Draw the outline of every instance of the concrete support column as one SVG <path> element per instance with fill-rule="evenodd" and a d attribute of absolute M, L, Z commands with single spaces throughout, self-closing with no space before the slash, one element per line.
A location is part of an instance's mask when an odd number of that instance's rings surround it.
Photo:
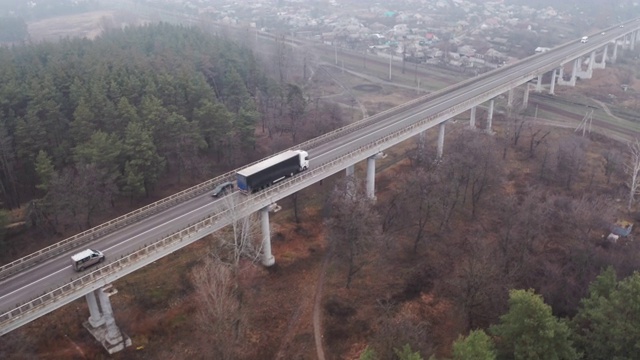
<path fill-rule="evenodd" d="M 476 117 L 476 106 L 475 106 L 470 109 L 470 122 L 469 124 L 470 128 L 475 129 L 476 127 L 475 123 Z"/>
<path fill-rule="evenodd" d="M 441 159 L 443 155 L 443 151 L 444 141 L 446 121 L 439 124 L 439 129 L 437 145 L 437 159 Z"/>
<path fill-rule="evenodd" d="M 613 53 L 611 57 L 611 62 L 614 64 L 617 58 L 617 54 L 618 44 L 617 45 L 618 40 L 616 39 L 613 45 Z"/>
<path fill-rule="evenodd" d="M 425 148 L 426 140 L 426 131 L 423 131 L 419 133 L 418 138 L 418 148 L 419 150 L 423 150 Z"/>
<path fill-rule="evenodd" d="M 274 256 L 272 255 L 271 248 L 270 235 L 269 212 L 269 205 L 260 210 L 261 218 L 262 242 L 262 264 L 267 267 L 272 266 L 275 262 Z"/>
<path fill-rule="evenodd" d="M 605 61 L 606 55 L 603 53 L 601 62 L 597 62 L 596 57 L 597 56 L 596 51 L 593 51 L 591 57 L 592 61 L 589 61 L 593 63 L 592 65 L 592 69 L 601 69 L 605 68 Z"/>
<path fill-rule="evenodd" d="M 494 99 L 491 99 L 490 102 L 488 112 L 487 121 L 487 125 L 485 131 L 491 133 L 492 131 L 492 121 L 494 109 Z"/>
<path fill-rule="evenodd" d="M 354 165 L 353 165 L 346 167 L 346 175 L 347 177 L 351 177 L 354 176 L 355 172 L 355 168 Z"/>
<path fill-rule="evenodd" d="M 514 88 L 510 88 L 508 91 L 507 107 L 510 108 L 511 108 L 513 104 L 514 94 Z"/>
<path fill-rule="evenodd" d="M 371 200 L 376 200 L 375 191 L 375 172 L 376 160 L 387 156 L 381 152 L 372 156 L 367 159 L 367 176 L 366 191 L 367 197 Z"/>
<path fill-rule="evenodd" d="M 636 34 L 636 32 L 635 31 L 630 34 L 630 48 L 632 51 L 635 50 Z"/>
<path fill-rule="evenodd" d="M 573 63 L 573 67 L 570 82 L 570 86 L 575 86 L 577 77 L 577 73 L 579 68 L 579 64 L 580 58 L 576 58 Z"/>
<path fill-rule="evenodd" d="M 88 294 L 86 296 L 91 316 L 87 321 L 83 323 L 84 327 L 92 334 L 97 341 L 99 341 L 110 354 L 121 351 L 127 346 L 132 344 L 131 339 L 117 327 L 113 313 L 109 297 L 116 294 L 117 290 L 110 285 L 107 285 Z"/>
<path fill-rule="evenodd" d="M 577 59 L 578 61 L 578 69 L 576 73 L 576 76 L 581 78 L 582 79 L 589 79 L 592 77 L 593 71 L 593 64 L 595 60 L 595 53 L 592 52 L 588 61 L 588 63 L 587 70 L 582 70 L 581 62 L 581 58 Z"/>
<path fill-rule="evenodd" d="M 529 83 L 525 83 L 524 86 L 525 86 L 524 91 L 522 107 L 522 109 L 526 109 L 528 107 L 528 103 L 530 90 Z"/>
<path fill-rule="evenodd" d="M 542 74 L 540 74 L 539 76 L 538 74 L 537 81 L 535 91 L 539 93 L 542 91 Z"/>
<path fill-rule="evenodd" d="M 96 295 L 97 290 L 89 293 L 85 296 L 87 301 L 90 314 L 90 316 L 88 319 L 88 323 L 92 326 L 90 327 L 96 328 L 104 324 L 105 320 L 101 313 L 97 302 Z"/>
<path fill-rule="evenodd" d="M 122 336 L 119 329 L 116 324 L 109 298 L 109 294 L 106 288 L 102 288 L 97 291 L 101 309 L 102 309 L 106 327 L 107 331 L 105 339 L 109 344 L 114 345 L 122 342 Z"/>
<path fill-rule="evenodd" d="M 550 89 L 549 94 L 554 95 L 556 81 L 556 77 L 557 69 L 553 69 L 555 70 L 552 70 L 552 75 L 550 85 Z"/>
<path fill-rule="evenodd" d="M 376 162 L 375 156 L 367 158 L 367 168 L 366 189 L 366 193 L 368 198 L 375 201 L 375 160 Z"/>

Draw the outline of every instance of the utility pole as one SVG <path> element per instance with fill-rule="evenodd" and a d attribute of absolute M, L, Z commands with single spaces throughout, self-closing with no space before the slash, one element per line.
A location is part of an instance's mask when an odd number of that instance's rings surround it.
<path fill-rule="evenodd" d="M 389 80 L 391 80 L 392 76 L 392 72 L 391 74 L 392 68 L 392 64 L 393 54 L 394 53 L 390 52 L 389 65 Z"/>

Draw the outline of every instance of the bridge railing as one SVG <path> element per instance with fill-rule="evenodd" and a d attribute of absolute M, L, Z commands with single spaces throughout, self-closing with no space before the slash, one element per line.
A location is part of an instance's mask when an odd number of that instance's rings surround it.
<path fill-rule="evenodd" d="M 160 212 L 170 207 L 197 196 L 210 190 L 218 183 L 224 181 L 233 175 L 231 172 L 206 181 L 195 186 L 172 195 L 123 215 L 46 247 L 26 256 L 4 265 L 0 266 L 0 279 L 5 278 L 35 264 L 82 245 L 113 232 L 118 229 Z"/>
<path fill-rule="evenodd" d="M 206 228 L 214 226 L 226 216 L 229 210 L 225 210 L 206 217 L 196 223 L 176 232 L 119 259 L 109 263 L 69 283 L 48 292 L 7 312 L 0 314 L 0 330 L 15 319 L 38 311 L 50 304 L 79 291 L 101 280 L 106 281 L 107 276 L 116 276 L 119 271 L 135 262 L 139 262 L 157 252 L 181 242 Z M 467 108 L 489 96 L 495 96 L 495 94 L 483 94 L 466 101 L 453 108 L 447 109 L 417 121 L 405 127 L 366 144 L 351 152 L 307 171 L 247 198 L 236 206 L 240 208 L 249 208 L 257 203 L 263 206 L 272 202 L 279 193 L 293 184 L 312 181 L 319 174 L 332 174 L 353 163 L 353 159 L 371 155 L 387 147 L 389 142 L 397 138 L 410 136 L 430 123 L 435 126 L 441 120 L 466 110 Z M 514 82 L 523 81 L 519 77 Z"/>
<path fill-rule="evenodd" d="M 82 290 L 94 283 L 104 280 L 109 276 L 114 275 L 134 262 L 140 261 L 163 248 L 175 245 L 206 227 L 212 227 L 226 215 L 228 211 L 223 211 L 208 216 L 193 225 L 178 231 L 117 260 L 108 263 L 60 287 L 54 289 L 36 298 L 0 315 L 0 328 L 4 328 L 8 323 L 18 318 L 37 311 L 48 305 Z M 276 186 L 254 195 L 237 205 L 239 208 L 246 207 L 261 201 L 268 201 L 275 194 L 293 182 L 298 182 L 311 179 L 318 174 L 323 173 L 332 168 L 339 167 L 350 159 L 366 150 L 383 142 L 378 140 L 362 148 L 331 161 L 309 170 Z"/>
<path fill-rule="evenodd" d="M 195 224 L 187 227 L 148 245 L 123 257 L 97 268 L 89 273 L 71 281 L 15 308 L 0 315 L 0 329 L 5 328 L 8 323 L 18 318 L 39 310 L 46 306 L 83 289 L 96 282 L 104 280 L 109 276 L 115 275 L 124 268 L 135 262 L 140 261 L 163 248 L 173 245 L 182 241 L 206 227 L 212 226 L 224 216 L 227 212 L 223 211 L 209 216 Z"/>
<path fill-rule="evenodd" d="M 168 208 L 211 190 L 216 184 L 234 179 L 236 171 L 262 161 L 262 159 L 214 178 L 155 202 L 147 205 L 92 228 L 65 239 L 4 265 L 0 266 L 0 279 L 5 278 L 43 261 L 109 234 L 116 230 L 162 211 Z M 307 141 L 296 146 L 295 149 L 310 149 L 340 137 L 348 133 L 354 132 L 375 122 L 396 114 L 412 106 L 428 101 L 432 97 L 428 95 L 384 111 L 372 116 Z"/>
<path fill-rule="evenodd" d="M 5 278 L 43 261 L 92 241 L 98 238 L 109 234 L 116 230 L 158 213 L 168 208 L 211 190 L 216 184 L 233 179 L 237 170 L 256 164 L 259 160 L 252 163 L 204 182 L 121 216 L 53 244 L 7 264 L 0 266 L 0 279 Z M 425 95 L 340 128 L 304 142 L 296 146 L 297 149 L 312 149 L 346 134 L 354 132 L 388 117 L 396 115 L 425 103 L 444 94 L 472 84 L 505 69 L 503 68 L 493 70 L 482 75 L 464 80 L 441 90 Z M 515 65 L 524 60 L 519 60 Z M 542 53 L 534 56 L 542 56 Z"/>

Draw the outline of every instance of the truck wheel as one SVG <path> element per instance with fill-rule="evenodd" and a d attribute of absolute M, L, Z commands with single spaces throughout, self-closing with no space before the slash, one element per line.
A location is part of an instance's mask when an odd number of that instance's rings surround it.
<path fill-rule="evenodd" d="M 84 271 L 84 267 L 80 267 L 79 270 L 80 271 Z"/>
<path fill-rule="evenodd" d="M 99 262 L 101 263 L 105 261 L 105 258 L 104 257 L 100 259 Z"/>

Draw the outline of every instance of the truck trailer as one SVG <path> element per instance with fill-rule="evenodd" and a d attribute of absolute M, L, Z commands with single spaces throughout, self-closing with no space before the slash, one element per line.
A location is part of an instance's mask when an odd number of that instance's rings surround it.
<path fill-rule="evenodd" d="M 241 170 L 236 173 L 238 188 L 243 192 L 249 194 L 270 186 L 280 181 L 304 170 L 308 169 L 309 165 L 308 152 L 301 150 L 289 150 Z"/>

